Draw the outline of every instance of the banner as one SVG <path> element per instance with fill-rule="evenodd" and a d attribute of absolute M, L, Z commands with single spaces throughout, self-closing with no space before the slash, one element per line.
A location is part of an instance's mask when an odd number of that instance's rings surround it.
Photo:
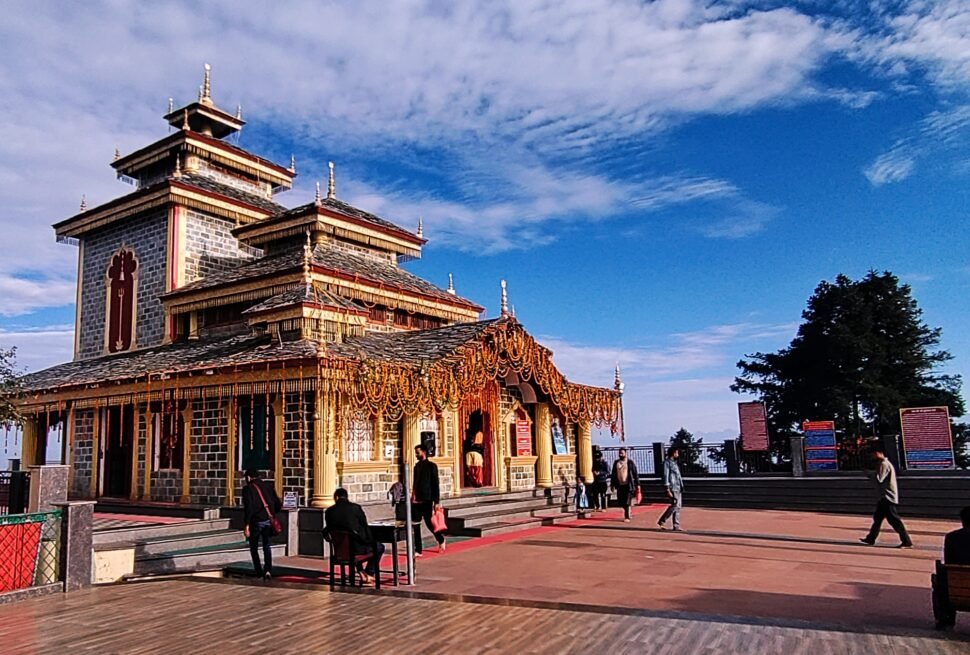
<path fill-rule="evenodd" d="M 568 454 L 568 450 L 563 431 L 558 421 L 553 421 L 551 429 L 554 450 L 554 454 L 559 455 L 563 455 Z"/>
<path fill-rule="evenodd" d="M 911 470 L 924 469 L 951 469 L 955 467 L 952 437 L 950 421 L 947 406 L 940 407 L 906 408 L 900 410 L 900 419 L 902 430 L 903 446 L 907 468 Z"/>
<path fill-rule="evenodd" d="M 532 446 L 531 427 L 528 420 L 520 419 L 515 420 L 516 440 L 516 456 L 528 456 L 532 454 Z"/>
<path fill-rule="evenodd" d="M 769 445 L 767 428 L 766 415 L 764 404 L 760 402 L 738 402 L 741 443 L 742 451 L 767 451 Z"/>
<path fill-rule="evenodd" d="M 838 459 L 834 421 L 804 421 L 802 427 L 804 435 L 805 461 L 807 471 L 831 471 L 838 470 Z"/>

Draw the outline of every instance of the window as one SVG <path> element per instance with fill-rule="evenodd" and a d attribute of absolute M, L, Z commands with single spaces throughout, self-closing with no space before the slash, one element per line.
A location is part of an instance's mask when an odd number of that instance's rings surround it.
<path fill-rule="evenodd" d="M 155 458 L 154 465 L 156 470 L 179 470 L 183 467 L 184 447 L 184 423 L 181 410 L 185 408 L 173 401 L 165 402 L 164 411 L 160 403 L 156 404 L 154 427 L 155 437 L 154 446 Z"/>
<path fill-rule="evenodd" d="M 238 398 L 238 424 L 239 461 L 241 470 L 254 469 L 264 471 L 273 469 L 272 457 L 275 435 L 275 418 L 272 406 L 267 403 L 268 398 L 264 395 Z"/>
<path fill-rule="evenodd" d="M 374 424 L 370 417 L 361 411 L 349 417 L 346 421 L 344 429 L 345 457 L 345 462 L 366 462 L 373 460 L 374 436 Z"/>

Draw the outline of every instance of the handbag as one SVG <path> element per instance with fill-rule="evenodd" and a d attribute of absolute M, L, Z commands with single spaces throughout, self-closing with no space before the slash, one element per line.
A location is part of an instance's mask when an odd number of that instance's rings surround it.
<path fill-rule="evenodd" d="M 258 482 L 254 482 L 254 486 L 263 504 L 265 510 L 270 518 L 271 529 L 274 536 L 281 534 L 282 530 L 282 526 L 279 520 L 275 517 L 273 512 L 271 512 L 267 503 L 263 495 L 262 491 Z"/>
<path fill-rule="evenodd" d="M 642 492 L 639 486 L 636 490 L 635 497 L 635 504 L 637 505 L 641 504 L 642 500 Z"/>
<path fill-rule="evenodd" d="M 431 522 L 433 532 L 438 533 L 447 531 L 447 523 L 444 508 L 439 504 L 432 513 Z"/>

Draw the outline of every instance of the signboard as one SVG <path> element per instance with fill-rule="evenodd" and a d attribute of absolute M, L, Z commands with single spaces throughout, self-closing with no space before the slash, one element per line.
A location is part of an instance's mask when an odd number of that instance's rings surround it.
<path fill-rule="evenodd" d="M 297 492 L 293 491 L 285 491 L 283 495 L 283 510 L 294 510 L 298 508 L 298 496 Z"/>
<path fill-rule="evenodd" d="M 563 431 L 558 421 L 553 421 L 551 428 L 554 451 L 554 455 L 563 455 L 568 454 L 568 450 Z"/>
<path fill-rule="evenodd" d="M 947 407 L 904 408 L 900 410 L 900 417 L 905 458 L 908 469 L 950 469 L 955 467 L 950 421 Z"/>
<path fill-rule="evenodd" d="M 838 470 L 838 459 L 834 421 L 804 421 L 803 425 L 806 471 L 831 471 Z"/>
<path fill-rule="evenodd" d="M 531 427 L 528 421 L 523 419 L 519 419 L 515 421 L 516 437 L 516 456 L 530 456 L 532 453 L 532 446 Z"/>
<path fill-rule="evenodd" d="M 767 451 L 769 446 L 765 408 L 762 402 L 742 402 L 738 404 L 741 441 L 742 450 L 749 451 Z"/>

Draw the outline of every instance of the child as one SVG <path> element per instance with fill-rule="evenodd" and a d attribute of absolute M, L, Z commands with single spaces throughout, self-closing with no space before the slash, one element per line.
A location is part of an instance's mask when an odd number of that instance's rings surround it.
<path fill-rule="evenodd" d="M 585 514 L 589 507 L 588 499 L 582 478 L 577 478 L 575 489 L 575 499 L 577 516 L 581 517 Z"/>

